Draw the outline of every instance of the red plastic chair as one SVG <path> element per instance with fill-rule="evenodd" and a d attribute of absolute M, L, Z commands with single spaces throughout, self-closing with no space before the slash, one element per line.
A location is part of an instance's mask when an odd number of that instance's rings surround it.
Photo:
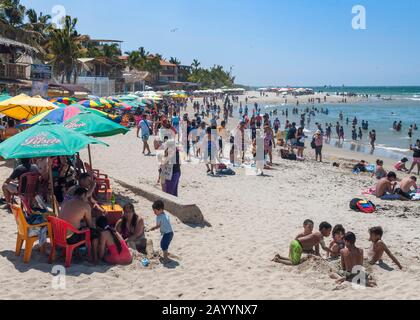
<path fill-rule="evenodd" d="M 111 189 L 110 182 L 108 175 L 100 173 L 99 170 L 92 169 L 92 167 L 87 163 L 85 163 L 85 167 L 87 172 L 88 173 L 94 178 L 97 184 L 97 188 L 96 192 L 97 194 L 99 190 L 107 190 Z"/>
<path fill-rule="evenodd" d="M 90 237 L 91 237 L 89 229 L 80 231 L 75 228 L 68 222 L 58 218 L 49 216 L 48 220 L 51 225 L 52 231 L 52 245 L 51 252 L 49 258 L 49 263 L 53 263 L 55 259 L 56 248 L 59 247 L 65 248 L 65 266 L 66 268 L 70 267 L 72 258 L 73 250 L 85 244 L 88 250 L 88 255 L 90 259 L 91 255 L 91 242 Z M 69 231 L 75 234 L 85 234 L 85 240 L 81 241 L 78 243 L 71 245 L 67 244 L 67 237 L 68 231 Z"/>
<path fill-rule="evenodd" d="M 29 172 L 24 174 L 20 177 L 19 182 L 18 195 L 21 200 L 22 206 L 28 214 L 32 214 L 32 204 L 34 199 L 37 194 L 40 183 L 40 179 L 41 175 L 39 173 Z"/>

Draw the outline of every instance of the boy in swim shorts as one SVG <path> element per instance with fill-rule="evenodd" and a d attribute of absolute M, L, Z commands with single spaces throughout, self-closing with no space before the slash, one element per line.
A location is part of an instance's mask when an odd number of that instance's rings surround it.
<path fill-rule="evenodd" d="M 302 258 L 302 254 L 304 253 L 304 248 L 305 250 L 315 247 L 315 255 L 320 256 L 319 248 L 321 244 L 322 249 L 328 252 L 332 251 L 327 247 L 323 241 L 324 237 L 329 237 L 331 233 L 332 227 L 328 222 L 322 222 L 319 227 L 319 232 L 312 233 L 294 240 L 290 243 L 289 255 L 288 259 L 277 254 L 272 261 L 283 264 L 288 265 L 298 265 L 307 260 L 309 257 Z"/>

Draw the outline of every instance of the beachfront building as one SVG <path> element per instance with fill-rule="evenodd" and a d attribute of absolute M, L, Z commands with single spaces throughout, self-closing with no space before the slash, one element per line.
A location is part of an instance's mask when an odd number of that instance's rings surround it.
<path fill-rule="evenodd" d="M 130 70 L 127 67 L 123 75 L 125 82 L 125 92 L 129 92 L 144 91 L 146 90 L 146 80 L 150 78 L 150 73 L 146 71 Z"/>
<path fill-rule="evenodd" d="M 29 90 L 31 86 L 30 78 L 31 64 L 38 62 L 36 56 L 39 52 L 37 49 L 27 44 L 11 39 L 4 37 L 0 35 L 0 92 L 6 90 L 11 94 L 17 94 L 22 90 Z"/>
<path fill-rule="evenodd" d="M 123 74 L 124 68 L 124 63 L 105 57 L 98 57 L 94 58 L 78 58 L 78 75 L 75 83 L 86 88 L 90 91 L 92 95 L 101 96 L 109 96 L 124 92 L 125 88 L 125 82 Z"/>

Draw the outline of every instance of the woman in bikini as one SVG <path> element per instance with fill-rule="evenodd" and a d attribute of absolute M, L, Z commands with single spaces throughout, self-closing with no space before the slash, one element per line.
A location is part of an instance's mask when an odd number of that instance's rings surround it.
<path fill-rule="evenodd" d="M 99 258 L 110 264 L 119 265 L 127 265 L 131 263 L 133 258 L 131 253 L 127 245 L 122 236 L 109 226 L 106 216 L 102 216 L 97 219 L 96 223 L 97 229 L 100 233 L 99 248 Z"/>
<path fill-rule="evenodd" d="M 128 246 L 134 250 L 140 251 L 144 251 L 147 246 L 147 241 L 145 235 L 145 227 L 143 218 L 139 217 L 136 213 L 134 207 L 130 202 L 123 207 L 124 214 L 122 218 L 117 222 L 116 227 L 116 231 L 123 236 L 122 237 L 126 242 Z"/>

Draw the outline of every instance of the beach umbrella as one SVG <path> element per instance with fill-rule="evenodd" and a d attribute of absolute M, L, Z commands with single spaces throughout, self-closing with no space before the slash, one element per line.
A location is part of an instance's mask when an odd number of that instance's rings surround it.
<path fill-rule="evenodd" d="M 47 121 L 41 123 L 21 132 L 1 143 L 0 144 L 0 155 L 5 159 L 35 158 L 42 157 L 67 156 L 72 156 L 90 144 L 99 144 L 108 145 L 95 139 L 65 128 L 66 127 Z M 52 168 L 50 162 L 49 167 L 49 179 L 53 209 L 54 213 L 57 213 L 57 209 L 54 203 Z"/>
<path fill-rule="evenodd" d="M 119 103 L 111 99 L 100 98 L 99 101 L 101 103 L 106 106 L 108 107 L 106 108 L 111 108 L 118 107 L 119 105 Z"/>
<path fill-rule="evenodd" d="M 75 107 L 79 108 L 82 112 L 84 112 L 88 111 L 92 113 L 102 117 L 112 119 L 110 120 L 114 120 L 118 117 L 114 115 L 112 115 L 103 111 L 91 108 L 87 108 L 82 105 L 78 103 L 68 106 L 71 107 Z"/>
<path fill-rule="evenodd" d="M 98 101 L 100 100 L 82 100 L 84 101 L 80 101 L 79 104 L 87 108 L 103 108 L 103 105 Z"/>
<path fill-rule="evenodd" d="M 4 95 L 0 95 L 0 102 L 5 101 L 3 100 L 7 100 L 13 97 L 11 97 L 11 96 L 7 94 L 2 94 Z"/>
<path fill-rule="evenodd" d="M 47 121 L 45 121 L 39 124 L 21 132 L 1 143 L 0 144 L 0 155 L 5 159 L 10 159 L 33 158 L 42 157 L 69 156 L 73 155 L 90 144 L 106 144 L 100 141 L 68 129 L 63 126 Z"/>
<path fill-rule="evenodd" d="M 42 98 L 38 96 L 30 97 L 24 94 L 22 94 L 0 102 L 0 112 L 12 118 L 19 120 L 28 119 L 35 115 L 44 112 L 44 111 L 59 108 L 51 102 Z"/>
<path fill-rule="evenodd" d="M 108 119 L 101 117 L 90 112 L 86 111 L 87 112 L 82 112 L 68 120 L 64 122 L 64 127 L 89 136 L 98 137 L 107 137 L 119 134 L 125 134 L 130 130 Z"/>
<path fill-rule="evenodd" d="M 67 106 L 77 102 L 78 100 L 77 98 L 67 97 L 60 97 L 58 98 L 54 98 L 50 99 L 50 102 L 63 104 L 67 105 Z"/>
<path fill-rule="evenodd" d="M 74 106 L 70 107 L 69 105 L 69 107 L 50 110 L 35 116 L 30 119 L 21 125 L 24 126 L 31 126 L 37 124 L 42 121 L 47 120 L 54 123 L 59 124 L 61 124 L 66 121 L 74 117 L 83 111 L 81 109 Z"/>
<path fill-rule="evenodd" d="M 64 123 L 64 127 L 89 136 L 98 137 L 107 137 L 116 135 L 121 134 L 125 134 L 130 130 L 110 120 L 96 115 L 90 112 L 83 112 L 69 120 Z M 92 166 L 92 162 L 90 146 L 88 146 L 89 160 L 91 166 Z"/>

